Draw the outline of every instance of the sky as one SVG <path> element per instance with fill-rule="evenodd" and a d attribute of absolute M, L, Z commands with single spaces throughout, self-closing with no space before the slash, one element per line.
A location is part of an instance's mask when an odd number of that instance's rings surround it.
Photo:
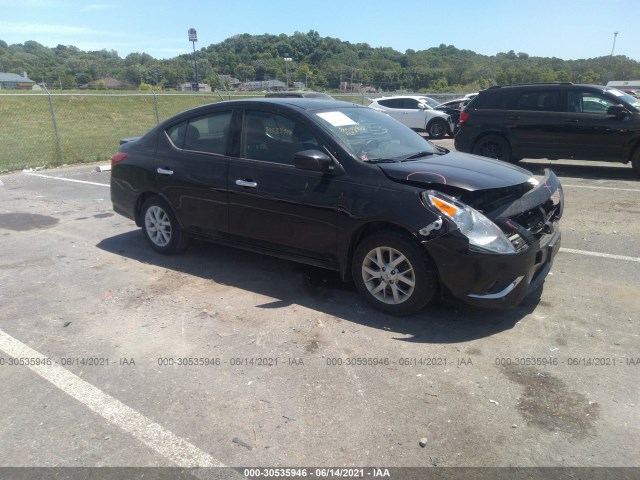
<path fill-rule="evenodd" d="M 487 55 L 511 51 L 527 53 L 531 56 L 556 57 L 566 60 L 590 58 L 610 55 L 614 46 L 614 32 L 618 32 L 614 53 L 640 61 L 639 0 L 454 0 L 446 2 L 406 0 L 394 2 L 388 0 L 334 1 L 310 2 L 306 0 L 246 0 L 232 1 L 120 0 L 0 0 L 0 39 L 10 44 L 33 40 L 45 46 L 72 45 L 82 50 L 116 50 L 122 59 L 132 52 L 147 53 L 156 58 L 170 58 L 193 51 L 186 32 L 193 27 L 198 31 L 197 50 L 239 34 L 287 34 L 315 30 L 323 37 L 332 37 L 353 43 L 366 43 L 373 47 L 390 47 L 398 51 L 423 50 L 445 44 Z"/>

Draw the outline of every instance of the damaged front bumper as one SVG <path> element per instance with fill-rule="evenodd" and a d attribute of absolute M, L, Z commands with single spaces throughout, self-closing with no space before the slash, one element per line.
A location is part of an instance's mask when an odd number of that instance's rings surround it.
<path fill-rule="evenodd" d="M 553 172 L 547 171 L 544 180 L 535 188 L 519 199 L 505 206 L 499 211 L 489 212 L 490 218 L 505 231 L 510 231 L 522 246 L 516 253 L 502 254 L 484 251 L 470 246 L 467 238 L 458 231 L 453 231 L 423 243 L 437 267 L 442 287 L 443 298 L 456 299 L 475 306 L 496 307 L 516 307 L 523 299 L 542 285 L 550 270 L 561 243 L 559 220 L 562 214 L 564 201 L 561 185 Z"/>

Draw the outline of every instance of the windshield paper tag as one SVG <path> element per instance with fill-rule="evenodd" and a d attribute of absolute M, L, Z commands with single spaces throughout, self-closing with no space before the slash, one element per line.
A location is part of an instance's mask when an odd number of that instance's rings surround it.
<path fill-rule="evenodd" d="M 357 123 L 341 112 L 324 112 L 322 113 L 318 113 L 317 115 L 335 127 L 340 127 L 344 126 L 357 125 Z"/>

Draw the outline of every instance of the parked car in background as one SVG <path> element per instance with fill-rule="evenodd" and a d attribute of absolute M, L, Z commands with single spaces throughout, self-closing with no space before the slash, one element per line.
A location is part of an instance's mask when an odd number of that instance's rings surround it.
<path fill-rule="evenodd" d="M 435 109 L 429 105 L 428 99 L 437 105 L 436 101 L 428 97 L 420 96 L 395 96 L 393 97 L 384 97 L 372 100 L 369 107 L 386 113 L 410 128 L 419 131 L 427 132 L 430 138 L 436 139 L 440 139 L 446 136 L 447 134 L 452 135 L 454 130 L 454 125 L 449 114 L 443 112 Z"/>
<path fill-rule="evenodd" d="M 609 161 L 631 163 L 635 171 L 640 175 L 640 100 L 614 88 L 602 86 L 565 83 L 542 83 L 492 87 L 479 93 L 462 112 L 460 118 L 460 129 L 455 138 L 455 146 L 457 150 L 509 161 L 516 161 L 522 158 L 575 159 Z"/>
<path fill-rule="evenodd" d="M 559 220 L 563 209 L 562 187 L 551 170 L 538 182 L 530 172 L 512 165 L 437 147 L 387 115 L 373 109 L 349 103 L 302 98 L 262 99 L 220 102 L 195 108 L 166 120 L 140 138 L 126 142 L 112 158 L 111 195 L 114 211 L 137 222 L 151 248 L 162 254 L 176 253 L 187 247 L 190 238 L 198 238 L 339 271 L 343 279 L 352 279 L 360 293 L 376 308 L 394 315 L 414 314 L 437 297 L 456 299 L 478 306 L 514 306 L 541 285 L 547 275 L 560 244 Z"/>
<path fill-rule="evenodd" d="M 333 97 L 325 93 L 312 91 L 278 91 L 274 92 L 270 92 L 265 94 L 265 98 L 317 98 L 322 99 L 333 100 Z"/>
<path fill-rule="evenodd" d="M 622 91 L 636 98 L 640 98 L 640 89 L 625 89 Z"/>
<path fill-rule="evenodd" d="M 469 101 L 468 99 L 464 98 L 460 98 L 452 100 L 439 104 L 434 108 L 447 114 L 450 115 L 454 128 L 453 133 L 455 136 L 459 127 L 459 121 L 460 113 L 462 109 L 462 105 Z"/>

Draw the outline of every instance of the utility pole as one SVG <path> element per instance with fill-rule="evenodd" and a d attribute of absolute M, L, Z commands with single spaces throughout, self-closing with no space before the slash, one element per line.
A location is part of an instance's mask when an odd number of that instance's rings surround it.
<path fill-rule="evenodd" d="M 617 38 L 619 32 L 615 31 L 617 32 L 614 32 L 614 37 L 613 44 L 610 56 L 612 57 L 614 54 L 615 46 L 616 42 L 616 38 Z"/>
<path fill-rule="evenodd" d="M 194 68 L 195 72 L 195 83 L 192 87 L 192 90 L 199 92 L 199 84 L 197 64 L 195 45 L 195 43 L 197 40 L 197 33 L 195 28 L 189 28 L 188 33 L 189 41 L 191 41 L 193 45 Z"/>
<path fill-rule="evenodd" d="M 288 63 L 291 62 L 292 62 L 292 58 L 287 56 L 285 57 L 284 57 L 286 77 L 286 90 L 290 89 L 289 88 L 289 84 L 288 67 Z"/>

